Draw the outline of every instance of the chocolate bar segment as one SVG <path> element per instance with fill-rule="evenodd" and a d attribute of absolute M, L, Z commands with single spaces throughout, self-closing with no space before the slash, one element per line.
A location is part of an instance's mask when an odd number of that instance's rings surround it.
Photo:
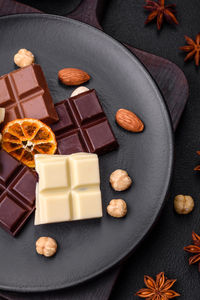
<path fill-rule="evenodd" d="M 61 222 L 102 217 L 102 206 L 100 186 L 99 165 L 98 157 L 96 154 L 82 153 L 77 153 L 70 155 L 35 155 L 36 170 L 39 176 L 39 182 L 37 183 L 36 194 L 36 204 L 35 225 L 48 223 Z"/>
<path fill-rule="evenodd" d="M 48 124 L 58 121 L 58 116 L 54 107 L 53 101 L 51 96 L 42 70 L 40 66 L 36 64 L 32 64 L 32 65 L 22 68 L 16 70 L 4 76 L 0 77 L 0 106 L 6 108 L 6 111 L 4 124 L 15 119 L 22 118 L 35 118 L 40 120 Z"/>
<path fill-rule="evenodd" d="M 35 208 L 35 190 L 37 179 L 36 175 L 28 168 L 24 166 L 8 154 L 8 153 L 1 149 L 0 152 L 0 226 L 4 228 L 8 232 L 12 235 L 15 236 L 23 226 L 27 219 L 31 215 Z"/>
<path fill-rule="evenodd" d="M 118 146 L 118 144 L 109 123 L 97 97 L 95 90 L 91 90 L 58 103 L 55 106 L 57 112 L 59 117 L 59 121 L 51 125 L 51 127 L 55 134 L 58 144 L 58 153 L 61 154 L 66 155 L 79 152 L 88 152 L 100 155 L 110 151 L 115 150 Z"/>

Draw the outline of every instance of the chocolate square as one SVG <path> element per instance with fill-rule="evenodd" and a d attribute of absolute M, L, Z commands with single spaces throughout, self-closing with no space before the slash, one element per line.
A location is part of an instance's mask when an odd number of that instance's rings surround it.
<path fill-rule="evenodd" d="M 23 218 L 26 212 L 26 209 L 22 207 L 14 200 L 8 195 L 6 194 L 4 194 L 0 202 L 0 225 L 2 225 L 7 231 L 11 231 L 15 230 L 15 228 L 20 220 L 21 219 Z"/>
<path fill-rule="evenodd" d="M 58 103 L 55 106 L 57 112 L 59 117 L 59 121 L 51 125 L 51 127 L 55 134 L 58 142 L 58 153 L 67 155 L 78 152 L 88 152 L 95 153 L 100 155 L 117 148 L 118 144 L 113 132 L 97 97 L 95 90 L 91 90 Z"/>
<path fill-rule="evenodd" d="M 27 167 L 21 164 L 2 149 L 0 151 L 0 226 L 7 230 L 11 235 L 15 236 L 23 226 L 27 219 L 31 215 L 35 208 L 35 190 L 37 178 L 34 172 Z"/>
<path fill-rule="evenodd" d="M 94 120 L 105 116 L 102 108 L 96 95 L 94 90 L 93 92 L 85 93 L 80 97 L 77 97 L 71 98 L 70 104 L 71 102 L 71 106 L 73 106 L 77 112 L 76 116 L 78 117 L 79 121 L 80 124 L 83 125 L 91 121 L 89 120 Z"/>
<path fill-rule="evenodd" d="M 32 64 L 32 65 L 22 68 L 16 70 L 4 76 L 0 77 L 0 106 L 6 108 L 6 111 L 4 124 L 17 118 L 35 118 L 40 120 L 48 124 L 58 121 L 58 116 L 55 110 L 52 98 L 49 91 L 44 75 L 40 66 L 36 64 Z"/>
<path fill-rule="evenodd" d="M 12 191 L 19 195 L 20 198 L 22 198 L 27 201 L 28 205 L 29 205 L 32 207 L 34 206 L 35 202 L 35 190 L 36 180 L 35 176 L 33 177 L 32 171 L 31 173 L 29 169 L 24 168 L 14 180 L 11 186 L 10 186 L 12 189 Z"/>
<path fill-rule="evenodd" d="M 79 152 L 87 152 L 87 149 L 84 143 L 84 141 L 82 137 L 80 132 L 76 131 L 68 136 L 62 136 L 62 138 L 58 139 L 58 153 L 62 155 L 66 155 Z"/>
<path fill-rule="evenodd" d="M 0 184 L 4 185 L 5 186 L 9 179 L 18 168 L 19 170 L 20 163 L 11 156 L 6 152 L 4 150 L 0 150 Z"/>
<path fill-rule="evenodd" d="M 53 124 L 52 127 L 55 132 L 61 132 L 61 133 L 76 127 L 75 123 L 74 125 L 74 121 L 72 118 L 69 113 L 69 109 L 66 101 L 61 101 L 63 102 L 59 102 L 59 106 L 58 104 L 55 105 L 56 109 L 59 119 L 59 121 Z"/>
<path fill-rule="evenodd" d="M 10 103 L 10 104 L 15 101 L 14 98 L 9 81 L 7 77 L 1 77 L 0 80 L 0 104 L 1 106 L 6 105 Z"/>
<path fill-rule="evenodd" d="M 35 90 L 39 90 L 40 88 L 39 82 L 36 73 L 35 73 L 33 65 L 27 67 L 19 69 L 10 73 L 11 81 L 12 82 L 14 83 L 15 89 L 16 92 L 19 99 L 22 99 L 29 94 L 31 95 Z"/>
<path fill-rule="evenodd" d="M 115 144 L 116 140 L 110 128 L 109 124 L 107 120 L 100 122 L 92 126 L 85 128 L 84 131 L 86 134 L 90 143 L 92 151 L 90 152 L 98 153 L 100 150 L 101 152 L 102 145 L 104 145 L 104 151 L 111 151 L 114 144 Z"/>

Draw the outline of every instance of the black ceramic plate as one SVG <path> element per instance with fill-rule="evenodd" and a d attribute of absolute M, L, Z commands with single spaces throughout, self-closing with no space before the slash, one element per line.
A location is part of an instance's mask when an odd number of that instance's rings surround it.
<path fill-rule="evenodd" d="M 15 239 L 0 228 L 0 288 L 18 291 L 43 291 L 72 286 L 91 278 L 99 274 L 118 263 L 134 249 L 147 233 L 154 222 L 163 204 L 167 192 L 171 174 L 173 153 L 172 130 L 169 117 L 161 95 L 151 77 L 135 57 L 120 44 L 105 34 L 84 24 L 65 18 L 53 16 L 32 14 L 0 18 L 0 57 L 1 75 L 14 69 L 13 56 L 20 48 L 27 48 L 35 54 L 37 63 L 41 65 L 46 76 L 54 101 L 58 102 L 70 95 L 73 89 L 61 85 L 58 81 L 57 76 L 58 70 L 65 67 L 78 67 L 88 72 L 92 78 L 86 87 L 96 89 L 101 102 L 120 145 L 119 150 L 110 153 L 100 157 L 101 185 L 103 200 L 104 217 L 99 219 L 33 227 L 33 217 L 29 220 L 20 234 Z M 141 134 L 135 134 L 124 131 L 115 124 L 115 111 L 122 107 L 132 110 L 141 117 L 145 124 L 145 131 Z M 127 170 L 134 182 L 130 189 L 122 193 L 114 192 L 109 185 L 109 176 L 112 171 L 119 168 Z M 40 236 L 50 236 L 56 238 L 60 247 L 55 257 L 47 259 L 36 254 L 35 249 L 35 241 Z M 125 219 L 114 219 L 106 214 L 106 206 L 112 198 L 124 198 L 128 205 L 128 213 Z"/>

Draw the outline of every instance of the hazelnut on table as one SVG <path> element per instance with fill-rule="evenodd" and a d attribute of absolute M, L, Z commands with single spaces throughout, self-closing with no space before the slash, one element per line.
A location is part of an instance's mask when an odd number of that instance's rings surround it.
<path fill-rule="evenodd" d="M 21 49 L 17 52 L 19 53 L 16 53 L 14 57 L 14 61 L 17 66 L 23 68 L 21 67 L 25 67 L 31 65 L 34 61 L 34 55 L 29 50 L 25 49 Z"/>
<path fill-rule="evenodd" d="M 127 189 L 131 186 L 132 182 L 132 180 L 128 175 L 128 173 L 124 170 L 120 169 L 116 169 L 110 176 L 110 183 L 112 187 L 115 191 L 123 191 Z"/>
<path fill-rule="evenodd" d="M 53 238 L 49 237 L 40 237 L 36 242 L 36 252 L 41 255 L 43 255 L 47 257 L 51 257 L 52 256 L 56 253 L 57 249 L 57 243 Z"/>
<path fill-rule="evenodd" d="M 127 207 L 126 202 L 122 199 L 112 199 L 107 207 L 107 213 L 111 216 L 116 218 L 120 218 L 124 217 L 127 213 Z"/>
<path fill-rule="evenodd" d="M 175 211 L 179 214 L 188 214 L 193 210 L 194 206 L 194 201 L 192 197 L 187 195 L 177 195 L 174 199 L 174 207 Z"/>

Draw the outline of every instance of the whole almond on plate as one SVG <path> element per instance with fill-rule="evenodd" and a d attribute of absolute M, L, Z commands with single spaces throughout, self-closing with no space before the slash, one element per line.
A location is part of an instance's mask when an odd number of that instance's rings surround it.
<path fill-rule="evenodd" d="M 74 68 L 63 68 L 65 69 L 61 69 L 58 73 L 58 77 L 61 81 L 63 84 L 71 86 L 83 84 L 83 83 L 87 82 L 90 78 L 89 74 L 82 70 Z"/>
<path fill-rule="evenodd" d="M 116 120 L 117 124 L 126 130 L 133 132 L 142 132 L 144 129 L 144 125 L 142 121 L 140 120 L 138 116 L 129 110 L 125 109 L 119 109 L 116 114 Z"/>

